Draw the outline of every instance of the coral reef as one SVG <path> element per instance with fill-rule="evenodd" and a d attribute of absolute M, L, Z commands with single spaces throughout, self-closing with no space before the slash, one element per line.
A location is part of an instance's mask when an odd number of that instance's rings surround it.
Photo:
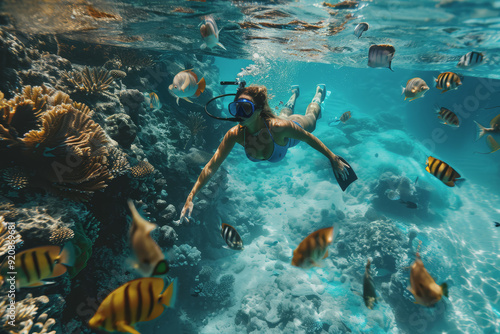
<path fill-rule="evenodd" d="M 116 76 L 116 71 L 114 75 L 109 71 L 103 68 L 88 68 L 86 65 L 82 71 L 64 72 L 63 79 L 72 87 L 77 91 L 83 92 L 87 94 L 94 94 L 101 93 L 109 89 L 114 80 Z"/>
<path fill-rule="evenodd" d="M 0 257 L 7 253 L 11 245 L 14 246 L 23 242 L 20 234 L 14 229 L 12 234 L 11 229 L 13 228 L 9 229 L 7 224 L 3 216 L 0 216 Z"/>
<path fill-rule="evenodd" d="M 128 149 L 134 141 L 137 135 L 137 127 L 134 123 L 129 115 L 124 113 L 119 113 L 113 115 L 106 118 L 106 124 L 105 129 L 109 136 L 124 148 Z"/>
<path fill-rule="evenodd" d="M 2 141 L 0 152 L 8 157 L 0 166 L 6 168 L 13 166 L 21 168 L 25 174 L 29 176 L 28 185 L 35 187 L 41 187 L 62 196 L 78 200 L 88 200 L 95 191 L 103 189 L 112 178 L 107 166 L 107 138 L 101 127 L 91 119 L 92 112 L 89 108 L 82 104 L 72 102 L 68 95 L 43 86 L 35 87 L 26 86 L 21 94 L 6 102 L 0 113 L 0 137 Z M 39 122 L 41 126 L 37 129 Z M 26 183 L 25 179 L 21 184 Z"/>

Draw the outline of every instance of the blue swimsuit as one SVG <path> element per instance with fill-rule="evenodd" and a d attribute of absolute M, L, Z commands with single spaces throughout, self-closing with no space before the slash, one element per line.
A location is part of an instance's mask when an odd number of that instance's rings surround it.
<path fill-rule="evenodd" d="M 272 162 L 278 162 L 282 160 L 286 154 L 288 148 L 295 146 L 301 141 L 289 137 L 287 143 L 283 146 L 279 145 L 275 142 L 273 137 L 266 123 L 264 122 L 267 129 L 272 140 L 274 145 L 273 151 L 271 155 L 267 160 L 267 161 Z M 253 157 L 246 152 L 246 146 L 245 151 L 247 157 L 252 161 L 256 162 L 265 161 L 267 159 L 257 159 Z M 296 123 L 299 127 L 303 128 L 298 122 L 294 121 L 292 122 Z M 244 145 L 245 143 L 245 131 L 244 133 Z"/>

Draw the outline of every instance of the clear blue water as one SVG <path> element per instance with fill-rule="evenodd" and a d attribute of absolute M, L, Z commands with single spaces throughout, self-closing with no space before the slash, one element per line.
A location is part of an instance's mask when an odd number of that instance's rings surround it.
<path fill-rule="evenodd" d="M 157 319 L 136 326 L 143 334 L 167 332 L 230 333 L 494 333 L 500 332 L 500 230 L 492 223 L 500 220 L 500 151 L 488 155 L 475 153 L 489 151 L 484 139 L 476 141 L 476 122 L 486 126 L 500 111 L 500 98 L 500 1 L 361 1 L 355 10 L 336 11 L 323 6 L 321 1 L 215 1 L 211 2 L 135 1 L 96 1 L 92 4 L 102 10 L 121 15 L 121 20 L 106 22 L 92 20 L 78 13 L 79 4 L 46 7 L 43 18 L 26 27 L 27 32 L 63 32 L 73 38 L 158 52 L 166 59 L 180 60 L 192 54 L 214 56 L 220 80 L 234 80 L 248 65 L 257 65 L 253 75 L 242 75 L 248 84 L 265 85 L 272 96 L 270 104 L 273 108 L 290 97 L 290 85 L 299 84 L 301 92 L 294 111 L 303 114 L 319 83 L 325 84 L 330 94 L 322 106 L 322 116 L 314 132 L 333 152 L 347 158 L 360 178 L 344 193 L 337 187 L 326 158 L 303 143 L 290 150 L 280 164 L 254 163 L 246 159 L 242 146 L 235 147 L 222 167 L 227 170 L 228 186 L 224 193 L 225 201 L 217 201 L 207 216 L 195 217 L 212 235 L 203 246 L 186 239 L 178 241 L 204 250 L 196 269 L 179 269 L 181 291 L 178 306 Z M 337 235 L 324 266 L 306 271 L 290 266 L 292 251 L 305 236 L 318 228 L 335 225 Z M 408 291 L 410 267 L 419 241 L 424 264 L 437 283 L 448 282 L 450 295 L 433 308 L 418 306 Z M 412 211 L 376 192 L 376 185 L 386 172 L 418 181 L 422 196 L 418 199 L 419 209 Z M 216 283 L 222 275 L 231 274 L 235 280 L 225 303 L 192 297 L 188 292 L 197 283 L 192 274 L 200 271 L 203 266 L 212 266 Z M 455 70 L 459 57 L 470 51 L 484 52 L 488 60 L 482 66 L 458 72 L 464 74 L 463 87 L 443 94 L 431 84 L 440 72 Z M 426 158 L 431 155 L 447 162 L 467 180 L 461 187 L 449 188 L 424 170 Z M 222 30 L 219 38 L 227 49 L 200 50 L 201 40 L 197 26 L 205 14 L 213 14 Z M 238 253 L 223 249 L 212 241 L 218 237 L 217 217 L 237 228 L 245 241 L 245 250 Z M 368 310 L 354 291 L 361 291 L 364 266 L 368 257 L 374 259 L 373 276 L 380 299 L 374 310 Z M 396 53 L 391 70 L 367 67 L 368 46 L 383 43 L 395 45 Z M 408 103 L 401 95 L 401 87 L 413 77 L 422 77 L 431 87 L 424 97 Z M 435 113 L 436 106 L 449 108 L 458 112 L 462 124 L 455 128 L 440 124 Z M 309 31 L 292 24 L 282 29 L 266 27 L 261 22 L 284 24 L 295 19 L 320 26 Z M 16 2 L 6 1 L 4 5 L 21 24 L 28 18 L 16 8 Z M 349 109 L 353 116 L 345 125 L 329 126 L 329 122 Z M 361 21 L 370 22 L 370 29 L 358 40 L 353 34 L 354 27 Z M 287 13 L 287 17 L 258 17 L 272 10 Z M 288 319 L 282 314 L 283 305 L 291 305 L 293 317 Z M 35 16 L 41 3 L 25 1 Z M 239 29 L 244 22 L 252 22 L 261 28 Z M 329 28 L 340 26 L 345 21 L 344 29 L 334 35 Z M 188 13 L 174 12 L 178 6 L 190 9 Z M 199 237 L 197 226 L 193 224 L 191 233 Z M 255 53 L 265 61 L 256 64 Z M 216 92 L 222 92 L 221 87 L 209 87 Z M 183 193 L 168 196 L 184 198 Z"/>

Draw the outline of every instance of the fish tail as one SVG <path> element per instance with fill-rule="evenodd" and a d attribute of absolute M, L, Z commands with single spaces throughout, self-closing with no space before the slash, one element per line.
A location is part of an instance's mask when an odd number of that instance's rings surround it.
<path fill-rule="evenodd" d="M 217 45 L 226 51 L 228 50 L 221 44 L 223 43 L 218 42 Z"/>
<path fill-rule="evenodd" d="M 206 82 L 204 78 L 202 78 L 198 83 L 198 88 L 195 94 L 197 97 L 203 93 L 206 87 Z"/>
<path fill-rule="evenodd" d="M 393 72 L 395 71 L 391 68 L 392 62 L 391 60 L 389 63 L 389 64 L 388 68 Z"/>
<path fill-rule="evenodd" d="M 461 178 L 460 179 L 456 179 L 454 182 L 457 187 L 461 187 L 466 180 L 467 179 Z"/>
<path fill-rule="evenodd" d="M 162 292 L 161 299 L 161 303 L 164 305 L 168 307 L 172 307 L 172 309 L 175 305 L 177 294 L 177 279 L 174 279 L 163 293 Z"/>
<path fill-rule="evenodd" d="M 405 93 L 405 87 L 401 86 L 402 90 L 401 96 L 402 95 Z M 406 96 L 405 99 L 406 101 Z"/>
<path fill-rule="evenodd" d="M 476 140 L 478 140 L 485 135 L 486 131 L 485 132 L 486 128 L 478 123 L 479 122 L 474 121 L 476 124 L 478 128 L 477 131 L 477 135 Z"/>
<path fill-rule="evenodd" d="M 61 263 L 67 266 L 73 266 L 75 262 L 76 257 L 75 254 L 75 250 L 74 246 L 72 242 L 67 242 L 64 246 L 59 256 L 60 263 Z"/>
<path fill-rule="evenodd" d="M 443 283 L 439 286 L 441 286 L 443 295 L 447 297 L 448 297 L 448 288 L 447 283 Z"/>

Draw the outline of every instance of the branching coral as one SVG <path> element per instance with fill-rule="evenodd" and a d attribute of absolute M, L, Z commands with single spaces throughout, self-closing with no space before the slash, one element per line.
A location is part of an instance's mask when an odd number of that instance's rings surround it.
<path fill-rule="evenodd" d="M 109 89 L 115 78 L 115 76 L 109 71 L 103 68 L 94 68 L 90 69 L 86 66 L 82 71 L 78 71 L 66 72 L 63 73 L 63 79 L 65 80 L 72 86 L 77 90 L 90 94 L 100 93 Z"/>
<path fill-rule="evenodd" d="M 197 135 L 199 133 L 206 128 L 205 124 L 204 126 L 205 120 L 201 114 L 193 112 L 189 112 L 188 115 L 188 119 L 186 125 L 189 129 L 193 137 Z"/>
<path fill-rule="evenodd" d="M 26 298 L 21 301 L 17 302 L 14 312 L 14 317 L 15 321 L 11 321 L 11 310 L 10 310 L 7 296 L 2 297 L 0 300 L 0 324 L 2 324 L 2 328 L 8 333 L 13 334 L 43 334 L 41 333 L 52 334 L 56 331 L 48 332 L 55 322 L 55 319 L 47 319 L 47 314 L 43 314 L 39 316 L 34 328 L 33 329 L 34 319 L 37 314 L 39 307 L 48 303 L 50 299 L 45 295 L 33 298 L 31 294 L 27 294 Z"/>
<path fill-rule="evenodd" d="M 43 187 L 57 194 L 77 200 L 88 200 L 94 191 L 106 188 L 106 182 L 113 177 L 108 168 L 108 155 L 106 135 L 101 127 L 91 119 L 92 112 L 85 104 L 74 103 L 67 94 L 44 87 L 32 87 L 28 86 L 23 89 L 23 93 L 4 103 L 4 107 L 0 111 L 0 154 L 8 158 L 0 162 L 0 167 L 21 166 L 24 172 L 30 176 L 29 182 L 31 186 Z M 14 182 L 14 184 L 20 185 L 25 183 L 24 178 L 22 183 Z"/>

